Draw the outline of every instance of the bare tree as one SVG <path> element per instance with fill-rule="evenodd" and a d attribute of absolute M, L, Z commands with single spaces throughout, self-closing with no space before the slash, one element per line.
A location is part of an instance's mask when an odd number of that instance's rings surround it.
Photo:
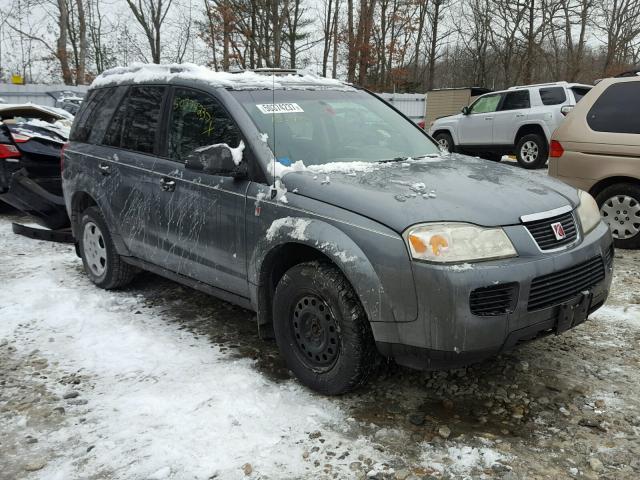
<path fill-rule="evenodd" d="M 126 0 L 128 5 L 137 21 L 142 28 L 150 47 L 151 55 L 153 63 L 159 64 L 161 60 L 161 36 L 162 26 L 165 21 L 172 4 L 173 0 Z"/>

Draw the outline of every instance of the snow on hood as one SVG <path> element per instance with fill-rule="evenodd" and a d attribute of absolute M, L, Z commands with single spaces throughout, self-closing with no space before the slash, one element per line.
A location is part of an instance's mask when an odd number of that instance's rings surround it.
<path fill-rule="evenodd" d="M 533 178 L 525 170 L 457 154 L 444 154 L 437 157 L 403 162 L 343 165 L 339 171 L 332 166 L 303 167 L 302 162 L 283 172 L 282 180 L 288 190 L 300 195 L 341 207 L 377 221 L 400 233 L 413 224 L 434 221 L 451 221 L 466 222 L 484 226 L 502 226 L 518 224 L 522 215 L 545 211 L 569 205 L 575 208 L 579 202 L 576 189 L 548 177 Z"/>
<path fill-rule="evenodd" d="M 138 83 L 168 81 L 173 79 L 196 80 L 207 82 L 214 86 L 235 89 L 308 88 L 317 87 L 347 89 L 353 88 L 340 81 L 316 76 L 310 73 L 282 75 L 271 75 L 248 71 L 239 73 L 221 72 L 216 72 L 206 67 L 190 63 L 158 65 L 154 64 L 134 63 L 128 67 L 116 67 L 104 72 L 93 81 L 91 88 L 126 82 Z"/>

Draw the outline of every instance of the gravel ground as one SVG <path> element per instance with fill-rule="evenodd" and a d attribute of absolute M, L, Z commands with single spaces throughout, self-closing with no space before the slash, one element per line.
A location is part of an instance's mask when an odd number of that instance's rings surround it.
<path fill-rule="evenodd" d="M 298 386 L 283 365 L 274 343 L 258 340 L 252 313 L 145 272 L 128 288 L 118 293 L 102 292 L 89 284 L 71 247 L 12 236 L 8 223 L 18 217 L 0 214 L 1 269 L 0 319 L 0 479 L 223 478 L 477 478 L 532 479 L 585 478 L 640 478 L 640 350 L 640 252 L 616 251 L 613 289 L 609 301 L 584 324 L 559 337 L 547 337 L 479 365 L 446 372 L 416 372 L 388 363 L 366 388 L 342 398 L 323 398 Z M 78 292 L 75 305 L 86 324 L 80 330 L 60 322 L 58 312 L 68 308 L 70 292 Z M 191 397 L 215 390 L 219 403 L 182 412 Z M 173 366 L 149 372 L 144 362 L 128 368 L 139 358 Z M 116 349 L 114 332 L 122 332 L 123 345 Z M 206 371 L 223 368 L 216 379 L 206 375 Z M 251 409 L 257 402 L 265 405 L 259 413 Z M 245 430 L 242 436 L 230 431 L 237 426 Z M 273 429 L 282 433 L 275 439 L 268 436 Z M 235 379 L 225 383 L 225 370 Z M 91 354 L 104 351 L 98 362 Z M 124 342 L 135 336 L 137 344 Z"/>

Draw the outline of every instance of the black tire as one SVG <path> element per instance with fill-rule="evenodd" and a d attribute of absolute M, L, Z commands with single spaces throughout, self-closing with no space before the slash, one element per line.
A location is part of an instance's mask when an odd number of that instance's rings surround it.
<path fill-rule="evenodd" d="M 502 159 L 503 154 L 492 152 L 484 152 L 479 155 L 481 158 L 492 161 L 496 162 L 500 162 Z"/>
<path fill-rule="evenodd" d="M 614 239 L 614 244 L 616 248 L 628 249 L 636 249 L 640 248 L 640 185 L 625 183 L 621 183 L 608 186 L 596 196 L 596 201 L 600 209 L 604 221 L 610 226 Z"/>
<path fill-rule="evenodd" d="M 79 249 L 85 271 L 92 282 L 99 287 L 107 290 L 120 288 L 130 283 L 137 272 L 136 268 L 124 262 L 116 250 L 106 223 L 103 216 L 97 207 L 89 207 L 81 214 L 78 231 L 78 237 Z"/>
<path fill-rule="evenodd" d="M 445 147 L 446 143 L 446 148 L 450 153 L 454 153 L 455 147 L 453 140 L 450 134 L 445 132 L 440 132 L 433 137 L 438 142 L 441 147 Z"/>
<path fill-rule="evenodd" d="M 335 395 L 343 394 L 363 385 L 377 368 L 379 358 L 367 317 L 352 287 L 339 269 L 328 263 L 315 261 L 297 265 L 288 270 L 277 285 L 274 297 L 274 331 L 277 343 L 288 367 L 304 385 L 322 394 Z"/>
<path fill-rule="evenodd" d="M 516 155 L 518 163 L 524 168 L 529 169 L 535 169 L 544 167 L 546 165 L 548 158 L 548 144 L 546 139 L 544 136 L 537 134 L 529 134 L 522 137 L 518 142 L 516 146 Z M 533 145 L 535 145 L 535 151 L 533 146 Z"/>
<path fill-rule="evenodd" d="M 13 207 L 7 203 L 1 200 L 0 201 L 0 214 L 5 213 L 10 213 L 15 211 L 14 207 Z"/>

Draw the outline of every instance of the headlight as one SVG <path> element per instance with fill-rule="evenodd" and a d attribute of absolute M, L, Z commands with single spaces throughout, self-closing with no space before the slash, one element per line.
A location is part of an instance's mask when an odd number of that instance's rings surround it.
<path fill-rule="evenodd" d="M 579 190 L 579 195 L 580 203 L 576 211 L 582 227 L 583 233 L 585 235 L 595 228 L 601 219 L 600 211 L 596 202 L 590 194 L 582 190 Z"/>
<path fill-rule="evenodd" d="M 463 223 L 434 223 L 432 224 L 422 224 L 411 227 L 404 232 L 404 236 L 410 250 L 413 259 L 442 263 L 475 261 L 518 256 L 510 240 L 501 228 L 485 228 Z"/>

